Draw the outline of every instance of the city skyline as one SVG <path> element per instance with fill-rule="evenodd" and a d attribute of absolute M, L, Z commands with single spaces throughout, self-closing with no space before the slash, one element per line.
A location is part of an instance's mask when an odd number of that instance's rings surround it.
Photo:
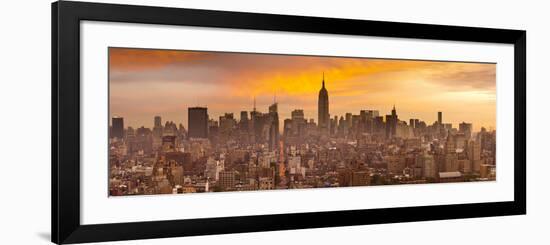
<path fill-rule="evenodd" d="M 331 93 L 329 117 L 342 116 L 347 112 L 357 113 L 361 110 L 378 110 L 381 115 L 389 113 L 395 104 L 402 120 L 418 118 L 429 124 L 437 120 L 437 111 L 446 113 L 445 122 L 457 125 L 464 121 L 472 123 L 476 132 L 482 127 L 494 130 L 496 121 L 495 78 L 495 64 L 349 58 L 232 53 L 129 49 L 110 48 L 110 117 L 117 115 L 125 118 L 125 125 L 135 127 L 153 127 L 153 116 L 161 116 L 164 120 L 182 124 L 187 128 L 187 108 L 197 106 L 208 107 L 209 117 L 216 119 L 226 113 L 233 113 L 237 118 L 240 111 L 252 111 L 255 102 L 259 111 L 265 112 L 275 99 L 278 103 L 280 126 L 284 119 L 291 117 L 290 113 L 295 109 L 303 109 L 306 118 L 317 120 L 317 93 L 324 72 L 327 88 Z M 190 65 L 194 69 L 189 76 L 190 68 L 179 70 Z M 236 82 L 244 74 L 250 77 Z M 432 94 L 426 97 L 424 89 Z M 421 78 L 423 82 L 410 82 Z M 220 96 L 221 92 L 231 96 Z M 193 91 L 191 96 L 185 91 Z"/>
<path fill-rule="evenodd" d="M 141 56 L 132 58 L 129 72 L 150 59 L 155 60 L 155 65 L 163 68 L 163 62 L 174 62 L 174 56 L 184 65 L 152 76 L 195 76 L 184 90 L 178 90 L 181 80 L 166 83 L 156 82 L 145 89 L 142 79 L 145 74 L 135 71 L 126 84 L 127 89 L 138 87 L 145 97 L 138 97 L 141 103 L 131 100 L 136 94 L 127 91 L 111 94 L 110 103 L 134 108 L 142 116 L 153 112 L 154 127 L 132 127 L 125 123 L 124 117 L 112 117 L 109 132 L 109 195 L 178 194 L 209 192 L 244 191 L 384 185 L 487 181 L 496 181 L 496 130 L 483 128 L 477 133 L 471 120 L 478 115 L 492 114 L 483 108 L 469 106 L 468 102 L 473 100 L 478 107 L 480 102 L 471 98 L 463 100 L 454 111 L 437 110 L 437 119 L 431 122 L 422 117 L 423 112 L 403 115 L 394 102 L 389 112 L 366 104 L 379 93 L 395 101 L 397 92 L 405 91 L 408 97 L 399 98 L 399 102 L 413 108 L 417 99 L 436 100 L 423 108 L 444 107 L 450 103 L 439 98 L 437 93 L 427 97 L 420 94 L 426 87 L 421 82 L 394 90 L 384 87 L 393 82 L 383 81 L 377 91 L 363 80 L 356 80 L 354 86 L 346 87 L 346 74 L 351 72 L 348 62 L 360 62 L 355 66 L 382 69 L 379 75 L 387 79 L 396 77 L 393 73 L 411 69 L 413 74 L 421 74 L 427 71 L 425 61 L 376 60 L 365 63 L 365 59 L 221 53 L 159 51 L 159 57 Z M 279 58 L 296 65 L 302 64 L 300 71 L 312 72 L 322 61 L 333 67 L 345 63 L 345 67 L 338 72 L 323 66 L 322 76 L 313 87 L 316 96 L 312 98 L 307 79 L 302 83 L 284 78 L 268 89 L 261 88 L 267 82 L 259 77 L 257 63 L 264 62 L 268 69 L 264 71 L 279 70 L 278 76 L 291 76 L 292 72 L 277 69 L 285 66 Z M 175 107 L 177 114 L 187 111 L 187 122 L 161 118 L 165 109 L 156 102 L 176 104 L 184 97 L 200 96 L 202 92 L 202 99 L 212 95 L 205 106 Z M 273 94 L 273 101 L 266 107 L 258 106 L 254 90 L 264 91 L 283 90 L 282 101 Z M 234 83 L 215 72 L 228 68 L 230 76 L 246 70 L 252 84 Z M 462 80 L 479 76 L 479 71 L 471 68 L 471 64 L 460 63 L 465 72 L 444 74 Z M 253 94 L 253 103 L 251 108 L 239 103 L 239 93 Z M 448 63 L 428 62 L 449 73 Z M 328 69 L 336 77 L 331 84 L 323 69 Z M 472 96 L 473 92 L 455 84 L 457 91 L 469 91 L 466 96 Z M 457 117 L 459 123 L 449 123 L 448 115 Z M 111 63 L 123 67 L 125 62 L 114 59 Z M 481 73 L 490 77 L 494 72 L 489 69 Z M 163 90 L 162 86 L 170 86 L 170 91 Z M 490 91 L 491 85 L 485 84 L 485 89 Z M 123 101 L 116 96 L 127 96 Z M 206 91 L 204 85 L 213 87 Z M 289 107 L 279 101 L 294 105 Z M 109 84 L 120 85 L 116 81 Z"/>

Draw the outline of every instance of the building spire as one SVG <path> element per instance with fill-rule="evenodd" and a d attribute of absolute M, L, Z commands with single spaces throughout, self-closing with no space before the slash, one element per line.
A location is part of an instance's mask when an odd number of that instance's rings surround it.
<path fill-rule="evenodd" d="M 324 71 L 323 73 L 322 84 L 322 88 L 325 88 L 325 82 L 324 75 Z"/>

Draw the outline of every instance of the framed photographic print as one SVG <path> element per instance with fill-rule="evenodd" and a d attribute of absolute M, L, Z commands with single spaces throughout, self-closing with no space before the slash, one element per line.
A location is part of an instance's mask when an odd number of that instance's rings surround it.
<path fill-rule="evenodd" d="M 52 241 L 58 244 L 356 225 L 526 214 L 525 120 L 526 31 L 514 30 L 310 17 L 61 1 L 52 4 Z"/>

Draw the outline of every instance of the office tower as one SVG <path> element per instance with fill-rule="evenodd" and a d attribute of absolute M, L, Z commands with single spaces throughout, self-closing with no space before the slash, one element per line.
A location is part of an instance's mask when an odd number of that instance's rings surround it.
<path fill-rule="evenodd" d="M 207 126 L 207 137 L 211 142 L 214 145 L 218 143 L 219 133 L 219 126 L 218 121 L 216 121 L 212 119 L 208 119 Z M 193 137 L 189 136 L 189 138 L 199 138 L 197 137 Z"/>
<path fill-rule="evenodd" d="M 360 134 L 360 122 L 361 118 L 360 115 L 352 115 L 351 120 L 351 130 L 350 130 L 352 135 L 357 136 Z"/>
<path fill-rule="evenodd" d="M 278 109 L 278 105 L 276 102 L 270 106 L 269 107 L 269 116 L 270 120 L 269 133 L 269 146 L 270 150 L 276 150 L 279 145 L 279 124 Z"/>
<path fill-rule="evenodd" d="M 367 122 L 368 118 L 373 114 L 365 110 L 360 110 L 360 114 L 359 124 L 358 128 L 360 134 L 361 133 L 367 132 Z"/>
<path fill-rule="evenodd" d="M 296 109 L 291 112 L 291 118 L 287 123 L 287 120 L 285 120 L 286 126 L 285 130 L 287 130 L 286 132 L 286 136 L 290 136 L 299 138 L 305 136 L 305 131 L 307 122 L 306 121 L 304 115 L 304 111 L 301 109 Z"/>
<path fill-rule="evenodd" d="M 436 178 L 438 171 L 437 165 L 433 155 L 432 155 L 425 153 L 421 155 L 420 156 L 420 157 L 423 169 L 423 176 L 426 178 Z"/>
<path fill-rule="evenodd" d="M 162 121 L 160 116 L 155 116 L 154 119 L 154 127 L 161 127 L 162 125 Z"/>
<path fill-rule="evenodd" d="M 347 124 L 347 127 L 350 128 L 351 128 L 352 124 L 352 113 L 346 113 L 345 116 L 345 120 Z"/>
<path fill-rule="evenodd" d="M 248 141 L 249 120 L 247 111 L 241 111 L 240 114 L 240 119 L 238 123 L 238 127 L 240 132 L 240 140 L 246 142 Z"/>
<path fill-rule="evenodd" d="M 442 113 L 440 110 L 438 113 L 438 124 L 441 125 L 442 125 Z"/>
<path fill-rule="evenodd" d="M 153 147 L 154 149 L 158 149 L 162 144 L 163 129 L 161 117 L 159 116 L 155 116 L 154 118 L 153 137 Z"/>
<path fill-rule="evenodd" d="M 234 117 L 233 113 L 225 113 L 224 115 L 219 117 L 219 126 L 221 131 L 225 131 L 229 132 L 233 130 L 236 126 L 236 121 L 234 118 Z"/>
<path fill-rule="evenodd" d="M 467 123 L 463 122 L 459 124 L 459 132 L 463 133 L 465 135 L 466 139 L 470 139 L 471 137 L 472 128 L 472 124 L 471 123 Z"/>
<path fill-rule="evenodd" d="M 346 132 L 346 128 L 345 127 L 346 125 L 344 117 L 340 116 L 340 118 L 338 124 L 338 129 L 337 133 L 339 137 L 341 137 L 345 136 Z"/>
<path fill-rule="evenodd" d="M 458 171 L 459 169 L 458 162 L 458 158 L 456 152 L 456 139 L 454 135 L 453 136 L 449 130 L 446 141 L 444 145 L 445 156 L 444 157 L 444 167 L 446 172 L 451 172 Z"/>
<path fill-rule="evenodd" d="M 188 110 L 188 138 L 208 138 L 208 116 L 206 107 L 189 107 Z"/>
<path fill-rule="evenodd" d="M 130 127 L 128 127 L 126 134 L 126 138 L 128 139 L 132 138 L 132 139 L 134 138 L 136 133 L 135 132 L 134 128 Z"/>
<path fill-rule="evenodd" d="M 386 115 L 386 138 L 391 138 L 396 137 L 397 131 L 398 116 L 397 115 L 395 105 L 394 105 L 391 112 L 391 115 Z"/>
<path fill-rule="evenodd" d="M 224 115 L 219 117 L 219 130 L 220 142 L 225 142 L 230 139 L 235 135 L 235 131 L 234 131 L 237 127 L 237 122 L 234 118 L 233 113 L 225 113 Z"/>
<path fill-rule="evenodd" d="M 323 74 L 322 87 L 320 91 L 319 90 L 318 103 L 318 127 L 320 131 L 321 134 L 327 135 L 330 126 L 329 123 L 329 103 L 328 92 L 325 87 L 324 72 Z"/>
<path fill-rule="evenodd" d="M 250 113 L 250 120 L 248 123 L 248 129 L 250 138 L 250 142 L 256 142 L 258 137 L 258 131 L 260 123 L 261 115 L 261 113 L 256 110 L 256 100 L 254 96 L 253 105 L 253 109 Z"/>
<path fill-rule="evenodd" d="M 160 116 L 155 116 L 154 118 L 154 122 L 153 133 L 154 135 L 159 137 L 162 136 L 162 129 L 163 131 L 162 121 Z"/>
<path fill-rule="evenodd" d="M 124 135 L 124 122 L 122 117 L 118 117 L 116 116 L 112 118 L 112 133 L 111 138 L 114 138 L 123 139 Z"/>
<path fill-rule="evenodd" d="M 150 154 L 152 150 L 152 131 L 148 128 L 143 127 L 137 128 L 134 132 L 134 129 L 128 128 L 127 133 L 126 141 L 128 145 L 128 152 L 133 153 L 139 152 L 141 154 Z"/>
<path fill-rule="evenodd" d="M 335 135 L 337 134 L 338 126 L 338 116 L 334 116 L 334 118 L 330 120 L 330 133 L 331 135 Z"/>
<path fill-rule="evenodd" d="M 243 122 L 248 121 L 248 112 L 246 111 L 241 111 L 240 114 L 240 121 Z"/>
<path fill-rule="evenodd" d="M 177 127 L 175 123 L 171 121 L 166 121 L 166 122 L 163 128 L 162 129 L 162 134 L 163 136 L 167 135 L 176 136 L 178 131 Z"/>
<path fill-rule="evenodd" d="M 293 133 L 292 128 L 293 120 L 289 119 L 285 119 L 283 123 L 283 137 L 286 138 L 290 137 L 292 134 Z"/>
<path fill-rule="evenodd" d="M 271 113 L 277 113 L 278 111 L 278 105 L 275 101 L 273 104 L 268 107 L 268 111 Z"/>
<path fill-rule="evenodd" d="M 373 129 L 376 134 L 384 134 L 384 121 L 382 116 L 378 116 L 374 118 L 373 127 L 375 129 Z"/>
<path fill-rule="evenodd" d="M 304 111 L 300 109 L 296 109 L 291 112 L 291 119 L 294 120 L 304 120 Z"/>
<path fill-rule="evenodd" d="M 479 140 L 473 140 L 468 143 L 468 157 L 471 162 L 472 170 L 472 171 L 477 172 L 481 171 L 480 170 L 480 165 L 482 164 L 481 155 L 481 144 Z"/>
<path fill-rule="evenodd" d="M 446 154 L 455 154 L 456 152 L 456 146 L 455 137 L 449 132 L 448 131 L 447 138 L 447 139 L 445 143 L 444 148 Z"/>

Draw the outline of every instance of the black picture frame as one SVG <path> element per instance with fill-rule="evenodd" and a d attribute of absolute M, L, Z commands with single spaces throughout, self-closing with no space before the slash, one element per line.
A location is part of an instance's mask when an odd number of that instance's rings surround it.
<path fill-rule="evenodd" d="M 526 31 L 501 29 L 359 20 L 265 14 L 140 6 L 62 1 L 52 4 L 52 159 L 51 236 L 54 243 L 76 243 L 202 235 L 327 227 L 465 218 L 526 214 Z M 80 53 L 80 22 L 84 20 L 225 28 L 312 33 L 425 39 L 514 44 L 514 154 L 514 201 L 410 207 L 284 214 L 160 221 L 85 225 L 80 225 Z"/>

